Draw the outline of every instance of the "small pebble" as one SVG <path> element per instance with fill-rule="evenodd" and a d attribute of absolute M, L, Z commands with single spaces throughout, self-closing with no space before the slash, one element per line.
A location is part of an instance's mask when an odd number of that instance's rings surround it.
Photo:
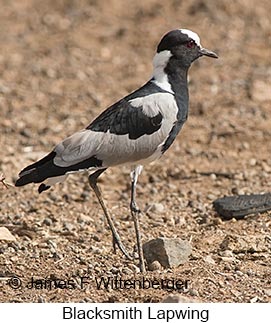
<path fill-rule="evenodd" d="M 110 271 L 114 274 L 115 274 L 119 273 L 119 269 L 115 267 L 112 267 Z"/>
<path fill-rule="evenodd" d="M 134 273 L 139 273 L 140 271 L 139 267 L 133 264 L 130 265 L 130 266 Z"/>
<path fill-rule="evenodd" d="M 225 262 L 233 262 L 234 260 L 234 258 L 230 257 L 221 257 L 221 260 Z"/>
<path fill-rule="evenodd" d="M 221 251 L 220 254 L 219 252 L 220 256 L 224 257 L 228 257 L 233 258 L 234 256 L 231 250 L 223 250 L 225 251 Z"/>
<path fill-rule="evenodd" d="M 253 158 L 249 160 L 249 165 L 252 166 L 256 166 L 257 162 L 258 161 L 254 158 Z"/>
<path fill-rule="evenodd" d="M 213 172 L 210 176 L 210 177 L 212 180 L 216 180 L 217 178 L 217 177 Z"/>
<path fill-rule="evenodd" d="M 266 295 L 271 297 L 271 289 L 265 289 L 264 292 Z"/>
<path fill-rule="evenodd" d="M 160 302 L 165 303 L 199 303 L 202 302 L 198 299 L 193 298 L 188 296 L 186 296 L 175 294 L 171 294 L 169 295 L 168 295 Z"/>
<path fill-rule="evenodd" d="M 154 261 L 148 265 L 148 269 L 151 271 L 157 271 L 161 270 L 162 267 L 160 263 L 158 263 L 160 262 L 156 260 Z"/>
<path fill-rule="evenodd" d="M 0 240 L 7 241 L 15 241 L 16 239 L 14 235 L 12 234 L 11 233 L 6 227 L 0 227 Z"/>
<path fill-rule="evenodd" d="M 215 200 L 216 198 L 216 196 L 215 195 L 210 193 L 210 194 L 207 195 L 207 198 L 210 200 Z"/>
<path fill-rule="evenodd" d="M 213 259 L 211 255 L 207 255 L 204 259 L 205 262 L 211 264 L 216 264 L 215 260 Z"/>
<path fill-rule="evenodd" d="M 50 218 L 46 218 L 43 220 L 43 224 L 49 226 L 50 226 L 54 223 L 53 222 Z"/>
<path fill-rule="evenodd" d="M 45 303 L 45 301 L 43 297 L 41 296 L 39 296 L 38 299 L 38 303 Z"/>
<path fill-rule="evenodd" d="M 234 272 L 239 276 L 243 276 L 244 274 L 242 271 L 238 270 Z"/>
<path fill-rule="evenodd" d="M 231 270 L 232 268 L 229 264 L 225 264 L 224 266 L 224 270 L 227 271 Z"/>
<path fill-rule="evenodd" d="M 162 213 L 164 211 L 164 207 L 163 204 L 159 203 L 154 203 L 150 208 L 151 211 L 154 212 Z"/>
<path fill-rule="evenodd" d="M 157 194 L 158 194 L 158 190 L 154 187 L 153 186 L 150 190 L 150 193 L 154 195 Z"/>
<path fill-rule="evenodd" d="M 250 303 L 255 303 L 259 300 L 258 296 L 253 297 L 251 300 L 250 298 Z"/>
<path fill-rule="evenodd" d="M 189 294 L 192 296 L 197 296 L 198 297 L 199 296 L 199 292 L 197 290 L 193 289 L 189 289 Z"/>
<path fill-rule="evenodd" d="M 97 255 L 102 254 L 102 253 L 101 249 L 94 246 L 91 246 L 91 249 L 92 253 Z"/>
<path fill-rule="evenodd" d="M 122 271 L 123 274 L 127 275 L 131 275 L 133 272 L 131 269 L 127 268 L 123 268 Z"/>

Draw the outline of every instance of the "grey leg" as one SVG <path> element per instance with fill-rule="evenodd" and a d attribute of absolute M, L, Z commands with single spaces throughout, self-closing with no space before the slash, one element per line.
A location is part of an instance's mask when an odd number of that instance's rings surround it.
<path fill-rule="evenodd" d="M 131 173 L 132 184 L 131 187 L 131 201 L 130 206 L 131 214 L 133 219 L 135 230 L 137 242 L 137 247 L 139 256 L 140 268 L 141 273 L 145 273 L 145 267 L 143 251 L 141 239 L 140 228 L 138 216 L 139 212 L 140 214 L 140 209 L 138 208 L 135 200 L 136 194 L 136 186 L 138 177 L 141 172 L 143 167 L 139 164 Z"/>
<path fill-rule="evenodd" d="M 95 172 L 89 176 L 89 183 L 97 197 L 98 200 L 102 208 L 112 233 L 113 237 L 113 247 L 115 252 L 115 245 L 116 243 L 123 254 L 124 254 L 127 259 L 132 260 L 133 258 L 129 255 L 121 241 L 118 233 L 115 227 L 111 217 L 108 213 L 102 198 L 101 192 L 97 184 L 97 180 L 98 178 L 106 169 L 100 169 Z"/>

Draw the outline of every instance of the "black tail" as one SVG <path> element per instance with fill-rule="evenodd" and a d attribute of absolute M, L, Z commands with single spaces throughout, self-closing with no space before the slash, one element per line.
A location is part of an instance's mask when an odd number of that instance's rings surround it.
<path fill-rule="evenodd" d="M 40 183 L 48 178 L 65 175 L 68 172 L 75 172 L 81 170 L 92 168 L 100 168 L 102 165 L 102 161 L 93 156 L 81 162 L 65 167 L 61 167 L 54 164 L 54 158 L 57 152 L 53 151 L 40 160 L 30 165 L 25 168 L 19 173 L 19 177 L 14 186 L 22 186 L 31 183 Z M 44 190 L 50 187 L 43 184 L 41 189 Z"/>
<path fill-rule="evenodd" d="M 56 154 L 53 150 L 52 152 L 40 160 L 30 165 L 25 168 L 19 173 L 19 177 L 15 184 L 15 186 L 22 186 L 33 182 L 36 183 L 40 183 L 42 182 L 49 177 L 64 175 L 62 174 L 64 173 L 60 172 L 60 168 L 55 166 L 53 163 L 53 158 L 54 158 Z"/>

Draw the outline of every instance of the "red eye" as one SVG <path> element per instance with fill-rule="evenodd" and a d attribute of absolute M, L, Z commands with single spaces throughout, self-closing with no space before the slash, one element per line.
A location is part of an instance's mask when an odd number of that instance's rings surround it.
<path fill-rule="evenodd" d="M 187 48 L 192 48 L 196 45 L 195 44 L 194 40 L 189 40 L 186 44 Z"/>

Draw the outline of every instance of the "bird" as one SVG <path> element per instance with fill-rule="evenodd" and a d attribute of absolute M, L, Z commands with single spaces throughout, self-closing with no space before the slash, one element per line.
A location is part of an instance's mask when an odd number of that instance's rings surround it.
<path fill-rule="evenodd" d="M 39 183 L 38 193 L 48 190 L 53 185 L 64 181 L 69 174 L 77 172 L 87 172 L 89 183 L 99 202 L 112 233 L 114 250 L 117 245 L 126 258 L 130 260 L 134 259 L 126 250 L 115 227 L 113 220 L 105 205 L 100 188 L 97 183 L 99 176 L 110 167 L 125 165 L 131 166 L 131 187 L 130 210 L 134 225 L 140 270 L 143 274 L 146 271 L 143 252 L 139 220 L 140 210 L 136 202 L 136 189 L 138 178 L 144 166 L 159 159 L 171 146 L 187 119 L 189 107 L 188 74 L 189 68 L 194 61 L 200 57 L 205 56 L 213 58 L 219 58 L 216 53 L 201 46 L 200 39 L 197 33 L 187 29 L 174 29 L 166 33 L 159 42 L 153 60 L 153 73 L 150 79 L 140 87 L 107 108 L 99 115 L 85 128 L 73 134 L 57 144 L 51 152 L 41 159 L 24 168 L 20 173 L 14 185 L 19 187 L 31 183 Z"/>

